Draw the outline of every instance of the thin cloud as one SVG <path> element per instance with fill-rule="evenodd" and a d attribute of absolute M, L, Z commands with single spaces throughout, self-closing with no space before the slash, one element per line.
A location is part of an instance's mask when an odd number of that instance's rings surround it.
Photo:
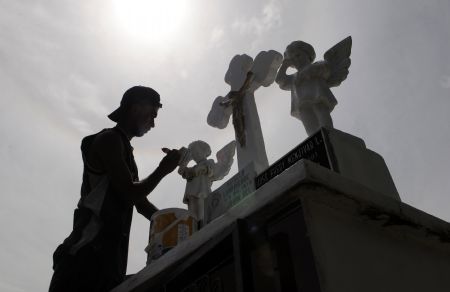
<path fill-rule="evenodd" d="M 76 74 L 67 77 L 67 81 L 61 84 L 53 84 L 49 85 L 48 92 L 44 94 L 45 102 L 49 104 L 47 105 L 55 110 L 55 114 L 64 116 L 66 121 L 70 122 L 71 126 L 81 133 L 89 132 L 91 129 L 89 121 L 103 117 L 109 112 L 101 100 L 97 88 L 87 80 Z"/>
<path fill-rule="evenodd" d="M 124 41 L 111 28 L 111 23 L 103 23 L 109 2 L 93 0 L 82 4 L 75 1 L 52 1 L 52 5 L 45 5 L 45 1 L 0 1 L 0 84 L 2 91 L 0 102 L 0 133 L 3 138 L 0 148 L 0 179 L 2 186 L 0 221 L 2 248 L 0 266 L 4 281 L 0 283 L 0 291 L 46 291 L 51 275 L 51 253 L 71 230 L 73 209 L 78 201 L 82 170 L 82 163 L 79 147 L 82 136 L 112 124 L 105 116 L 117 106 L 125 89 L 136 84 L 148 85 L 160 90 L 164 106 L 157 120 L 157 126 L 146 138 L 133 141 L 141 178 L 152 172 L 162 157 L 160 146 L 179 147 L 198 139 L 206 140 L 213 149 L 219 149 L 234 137 L 233 126 L 221 131 L 206 125 L 206 116 L 215 97 L 227 93 L 230 87 L 222 80 L 232 55 L 246 53 L 254 57 L 260 51 L 273 48 L 281 51 L 293 40 L 302 39 L 314 45 L 320 55 L 334 43 L 350 33 L 354 38 L 351 73 L 343 85 L 333 90 L 340 103 L 332 114 L 337 128 L 364 139 L 369 148 L 383 155 L 404 201 L 448 221 L 448 214 L 450 181 L 446 180 L 450 163 L 447 153 L 450 143 L 448 137 L 439 133 L 448 133 L 449 117 L 445 112 L 449 105 L 450 66 L 441 60 L 450 49 L 447 11 L 450 5 L 438 0 L 431 0 L 424 6 L 421 0 L 403 1 L 313 1 L 279 0 L 215 2 L 203 0 L 198 11 L 198 31 L 185 30 L 178 46 L 169 45 L 164 52 Z M 262 88 L 255 95 L 269 159 L 273 162 L 307 137 L 300 122 L 290 116 L 290 93 L 281 91 L 276 84 L 269 88 Z M 181 206 L 185 183 L 175 172 L 161 182 L 149 198 L 160 208 Z M 137 271 L 145 265 L 144 247 L 148 238 L 148 221 L 137 216 L 130 242 L 129 271 Z M 235 164 L 230 176 L 237 172 Z"/>
<path fill-rule="evenodd" d="M 450 75 L 443 75 L 441 79 L 440 84 L 443 88 L 449 89 L 450 87 Z"/>
<path fill-rule="evenodd" d="M 210 42 L 211 46 L 215 46 L 218 47 L 222 45 L 224 41 L 224 37 L 225 33 L 224 29 L 221 27 L 214 27 L 214 28 L 211 33 Z"/>
<path fill-rule="evenodd" d="M 263 6 L 262 10 L 260 11 L 259 15 L 250 17 L 249 19 L 240 18 L 235 20 L 232 24 L 232 28 L 237 31 L 241 34 L 245 35 L 249 34 L 253 34 L 257 36 L 260 36 L 274 27 L 280 26 L 282 23 L 281 11 L 280 4 L 273 0 L 271 0 Z"/>
<path fill-rule="evenodd" d="M 16 292 L 24 292 L 27 291 L 23 289 L 14 285 L 9 284 L 5 282 L 0 282 L 0 289 L 1 291 Z"/>

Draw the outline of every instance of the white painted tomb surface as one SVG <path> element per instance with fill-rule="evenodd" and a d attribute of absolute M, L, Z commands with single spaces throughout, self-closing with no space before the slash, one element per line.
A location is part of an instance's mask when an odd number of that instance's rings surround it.
<path fill-rule="evenodd" d="M 228 125 L 231 116 L 232 116 L 237 144 L 237 151 L 238 167 L 239 171 L 246 167 L 249 163 L 253 162 L 257 174 L 261 172 L 269 166 L 265 148 L 264 141 L 254 95 L 255 91 L 262 86 L 266 87 L 270 85 L 274 82 L 277 71 L 282 61 L 282 55 L 275 51 L 271 50 L 259 52 L 254 61 L 249 55 L 236 55 L 231 61 L 225 76 L 225 82 L 230 85 L 231 91 L 224 97 L 220 96 L 215 99 L 208 115 L 207 121 L 210 126 L 223 129 Z"/>
<path fill-rule="evenodd" d="M 235 153 L 236 143 L 233 140 L 216 153 L 217 163 L 212 159 L 207 159 L 211 154 L 211 148 L 206 142 L 199 140 L 189 144 L 187 151 L 179 166 L 178 173 L 187 181 L 184 195 L 183 202 L 188 205 L 188 209 L 195 218 L 199 221 L 204 220 L 204 201 L 211 192 L 211 188 L 213 181 L 217 181 L 223 179 L 229 172 L 234 161 L 233 157 Z M 188 167 L 189 162 L 193 160 L 196 163 L 193 167 Z"/>
<path fill-rule="evenodd" d="M 280 69 L 277 75 L 276 80 L 281 89 L 291 91 L 291 115 L 296 118 L 302 121 L 306 131 L 309 136 L 316 132 L 322 127 L 333 128 L 333 122 L 330 114 L 338 102 L 329 88 L 337 86 L 345 80 L 349 72 L 348 70 L 351 63 L 350 57 L 352 42 L 351 37 L 347 37 L 326 52 L 323 61 L 314 62 L 315 56 L 314 48 L 308 43 L 301 41 L 294 41 L 287 47 L 284 53 L 284 59 Z M 297 72 L 289 76 L 285 71 L 290 67 L 296 68 Z"/>
<path fill-rule="evenodd" d="M 355 181 L 377 192 L 381 195 L 386 195 L 396 200 L 400 201 L 400 197 L 397 190 L 388 168 L 382 156 L 366 147 L 365 143 L 362 139 L 344 132 L 334 129 L 325 129 L 331 146 L 333 158 L 337 167 L 336 171 L 342 175 Z"/>
<path fill-rule="evenodd" d="M 450 269 L 450 224 L 387 196 L 381 196 L 369 188 L 308 160 L 300 160 L 284 172 L 271 180 L 221 216 L 191 236 L 189 240 L 183 242 L 112 290 L 111 292 L 144 292 L 149 282 L 157 279 L 172 267 L 176 266 L 239 219 L 247 217 L 264 208 L 277 210 L 290 201 L 299 202 L 303 206 L 304 214 L 320 281 L 320 291 L 329 292 L 352 292 L 407 291 L 411 292 L 434 291 L 450 291 L 450 279 L 447 274 Z"/>

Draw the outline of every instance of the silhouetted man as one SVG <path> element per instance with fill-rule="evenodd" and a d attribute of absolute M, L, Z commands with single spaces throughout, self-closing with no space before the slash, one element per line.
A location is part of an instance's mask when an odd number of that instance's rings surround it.
<path fill-rule="evenodd" d="M 149 219 L 157 209 L 148 201 L 147 196 L 165 176 L 175 169 L 180 159 L 179 151 L 162 148 L 166 155 L 153 173 L 139 182 L 137 169 L 130 140 L 134 137 L 141 137 L 155 126 L 154 121 L 161 106 L 159 94 L 151 88 L 140 86 L 129 88 L 124 94 L 119 108 L 107 116 L 118 124 L 114 127 L 83 138 L 81 148 L 84 165 L 83 180 L 81 190 L 81 198 L 74 213 L 74 223 L 73 230 L 69 236 L 54 252 L 54 274 L 49 288 L 49 292 L 71 292 L 108 291 L 123 281 L 126 272 L 129 235 L 134 205 L 140 214 Z"/>

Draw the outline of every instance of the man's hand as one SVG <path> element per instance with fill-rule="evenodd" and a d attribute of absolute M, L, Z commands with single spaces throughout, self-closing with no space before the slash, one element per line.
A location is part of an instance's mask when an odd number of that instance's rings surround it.
<path fill-rule="evenodd" d="M 161 161 L 159 165 L 159 169 L 162 173 L 166 175 L 170 173 L 178 166 L 181 156 L 180 151 L 175 149 L 169 150 L 171 149 L 166 148 L 162 148 L 162 151 L 167 154 L 166 155 Z"/>

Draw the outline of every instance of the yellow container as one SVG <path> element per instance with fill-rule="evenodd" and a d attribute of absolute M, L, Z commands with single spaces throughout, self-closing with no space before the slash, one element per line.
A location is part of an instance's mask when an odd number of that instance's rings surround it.
<path fill-rule="evenodd" d="M 149 259 L 152 260 L 156 259 L 166 252 L 191 236 L 196 230 L 197 224 L 196 219 L 192 216 L 188 210 L 177 208 L 168 208 L 155 212 L 151 218 L 150 238 L 148 247 L 146 249 L 149 255 Z"/>

